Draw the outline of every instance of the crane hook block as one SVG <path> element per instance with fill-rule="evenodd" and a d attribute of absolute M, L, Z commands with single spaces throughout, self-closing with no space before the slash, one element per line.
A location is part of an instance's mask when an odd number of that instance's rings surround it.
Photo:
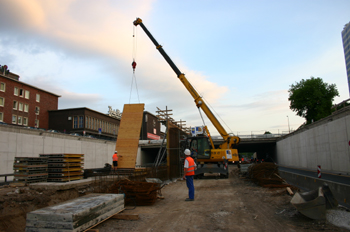
<path fill-rule="evenodd" d="M 135 61 L 133 61 L 132 64 L 133 71 L 135 71 L 136 65 L 137 65 Z"/>

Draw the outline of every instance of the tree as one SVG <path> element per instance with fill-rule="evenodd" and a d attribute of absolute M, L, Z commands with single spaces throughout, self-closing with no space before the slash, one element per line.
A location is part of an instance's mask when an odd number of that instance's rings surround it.
<path fill-rule="evenodd" d="M 311 77 L 311 79 L 304 80 L 303 78 L 300 82 L 290 85 L 289 93 L 290 109 L 296 112 L 298 116 L 304 117 L 306 120 L 306 124 L 310 124 L 311 122 L 316 121 L 327 116 L 331 114 L 332 103 L 335 97 L 340 95 L 339 94 L 335 84 L 330 84 L 324 83 L 322 79 L 318 77 L 317 78 Z"/>

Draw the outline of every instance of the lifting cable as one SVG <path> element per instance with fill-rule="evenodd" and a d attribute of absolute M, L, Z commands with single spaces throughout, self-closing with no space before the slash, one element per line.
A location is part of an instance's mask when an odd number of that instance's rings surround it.
<path fill-rule="evenodd" d="M 135 75 L 136 61 L 135 63 L 137 47 L 137 42 L 135 34 L 136 34 L 135 31 L 138 32 L 134 29 L 137 27 L 133 26 L 133 51 L 132 55 L 133 61 L 131 65 L 132 65 L 133 71 L 132 78 L 131 87 L 130 91 L 129 104 L 131 103 L 131 99 L 133 86 L 134 81 L 135 81 L 135 85 L 138 101 L 140 103 L 139 95 L 137 86 L 136 75 Z"/>
<path fill-rule="evenodd" d="M 203 125 L 206 126 L 205 121 L 204 123 L 204 119 L 201 112 L 201 108 L 199 107 L 198 106 L 199 113 L 203 122 Z"/>
<path fill-rule="evenodd" d="M 210 109 L 212 109 L 214 112 L 220 119 L 222 121 L 232 134 L 234 134 L 230 127 L 226 124 L 226 123 L 215 110 L 203 96 L 202 99 L 206 101 L 207 105 L 209 105 Z"/>

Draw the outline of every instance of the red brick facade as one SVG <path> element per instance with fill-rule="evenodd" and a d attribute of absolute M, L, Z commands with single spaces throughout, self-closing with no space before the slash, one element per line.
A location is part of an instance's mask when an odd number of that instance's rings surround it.
<path fill-rule="evenodd" d="M 60 96 L 27 84 L 22 82 L 18 81 L 19 77 L 12 73 L 7 74 L 1 73 L 0 76 L 0 121 L 12 125 L 18 125 L 41 128 L 45 129 L 49 129 L 49 110 L 58 110 L 58 98 Z M 36 109 L 39 109 L 38 113 L 36 113 Z M 35 124 L 37 119 L 38 125 Z"/>

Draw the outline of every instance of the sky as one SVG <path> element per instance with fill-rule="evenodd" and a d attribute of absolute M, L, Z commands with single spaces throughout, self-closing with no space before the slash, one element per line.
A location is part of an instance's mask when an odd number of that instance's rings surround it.
<path fill-rule="evenodd" d="M 102 113 L 108 113 L 108 106 L 123 111 L 124 104 L 144 103 L 146 111 L 156 115 L 157 107 L 162 110 L 171 109 L 172 117 L 177 121 L 184 120 L 187 127 L 204 125 L 200 114 L 191 96 L 139 25 L 134 27 L 133 22 L 138 16 L 180 70 L 201 95 L 227 131 L 236 135 L 262 134 L 266 131 L 273 133 L 286 133 L 299 127 L 305 120 L 289 109 L 288 90 L 292 84 L 311 77 L 319 77 L 329 84 L 336 84 L 340 96 L 335 98 L 334 103 L 339 103 L 349 98 L 349 93 L 341 35 L 344 25 L 350 21 L 350 0 L 249 0 L 245 1 L 233 0 L 135 0 L 131 1 L 111 0 L 0 0 L 0 64 L 8 66 L 11 72 L 18 74 L 21 81 L 61 96 L 58 105 L 59 109 L 86 107 Z M 204 121 L 213 136 L 219 134 L 204 115 Z M 134 59 L 137 64 L 134 74 L 131 65 Z"/>

